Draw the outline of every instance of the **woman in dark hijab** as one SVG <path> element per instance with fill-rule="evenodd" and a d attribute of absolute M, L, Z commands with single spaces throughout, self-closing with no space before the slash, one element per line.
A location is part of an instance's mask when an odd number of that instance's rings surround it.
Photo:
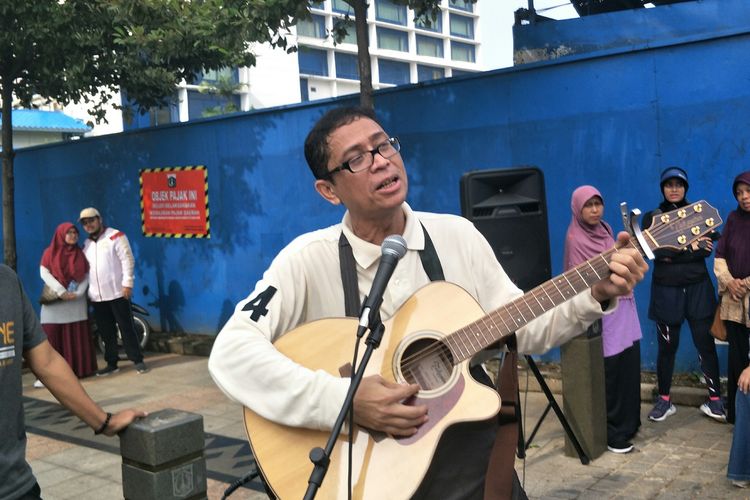
<path fill-rule="evenodd" d="M 749 305 L 750 295 L 750 170 L 737 175 L 733 183 L 732 191 L 738 203 L 737 208 L 729 214 L 718 244 L 714 264 L 714 272 L 717 278 L 721 300 L 721 318 L 726 324 L 728 346 L 728 379 L 727 420 L 733 423 L 735 419 L 735 400 L 738 380 L 743 369 L 748 366 L 750 323 L 750 309 Z"/>
<path fill-rule="evenodd" d="M 712 254 L 713 240 L 718 234 L 713 233 L 699 239 L 683 250 L 662 249 L 655 252 L 656 257 L 653 269 L 649 314 L 649 318 L 656 322 L 658 343 L 657 366 L 658 395 L 655 405 L 647 417 L 653 421 L 660 422 L 676 412 L 676 407 L 671 403 L 670 392 L 675 359 L 678 348 L 681 325 L 686 319 L 691 330 L 693 342 L 698 352 L 700 365 L 708 388 L 708 401 L 699 408 L 703 413 L 720 422 L 726 421 L 720 388 L 718 357 L 710 328 L 717 304 L 715 290 L 704 260 Z M 689 205 L 685 195 L 689 187 L 687 173 L 679 167 L 670 167 L 661 172 L 660 187 L 664 198 L 658 209 L 643 215 L 643 229 L 649 229 L 656 214 L 671 211 Z"/>
<path fill-rule="evenodd" d="M 45 284 L 58 297 L 58 301 L 42 304 L 40 321 L 50 343 L 66 360 L 79 379 L 93 374 L 97 368 L 95 351 L 89 329 L 86 293 L 88 282 L 88 264 L 84 254 L 78 245 L 78 230 L 71 222 L 64 222 L 57 227 L 50 244 L 44 251 L 40 265 L 40 274 Z M 41 387 L 41 383 L 37 380 L 34 387 Z"/>

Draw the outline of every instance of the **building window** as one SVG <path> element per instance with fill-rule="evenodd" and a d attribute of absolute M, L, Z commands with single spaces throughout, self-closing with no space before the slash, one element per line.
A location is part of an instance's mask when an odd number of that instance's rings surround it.
<path fill-rule="evenodd" d="M 469 12 L 473 12 L 473 4 L 468 0 L 449 0 L 449 6 L 452 8 Z"/>
<path fill-rule="evenodd" d="M 443 46 L 443 40 L 437 38 L 420 35 L 416 35 L 417 54 L 423 56 L 436 57 L 440 58 L 444 57 Z"/>
<path fill-rule="evenodd" d="M 297 31 L 299 36 L 304 36 L 314 38 L 322 39 L 326 38 L 325 17 L 320 15 L 312 15 L 310 19 L 304 19 L 300 20 L 297 26 Z"/>
<path fill-rule="evenodd" d="M 336 43 L 346 43 L 357 44 L 356 27 L 353 19 L 349 19 L 334 17 L 333 22 L 332 37 L 340 27 L 345 28 L 346 34 L 341 42 Z"/>
<path fill-rule="evenodd" d="M 171 123 L 179 123 L 179 99 L 176 95 L 168 98 L 168 104 L 164 106 L 152 107 L 142 113 L 138 111 L 136 103 L 128 98 L 127 91 L 123 89 L 121 92 L 121 98 L 120 103 L 123 108 L 132 111 L 127 117 L 123 115 L 123 130 L 132 130 Z"/>
<path fill-rule="evenodd" d="M 454 36 L 470 39 L 474 39 L 474 22 L 473 18 L 451 13 L 450 16 L 450 34 Z"/>
<path fill-rule="evenodd" d="M 421 65 L 417 65 L 418 79 L 419 82 L 433 80 L 437 79 L 444 78 L 445 74 L 445 70 L 443 68 L 430 66 Z"/>
<path fill-rule="evenodd" d="M 188 119 L 191 120 L 233 112 L 240 111 L 240 98 L 237 94 L 230 97 L 207 93 L 201 93 L 200 91 L 188 89 Z"/>
<path fill-rule="evenodd" d="M 332 11 L 340 13 L 353 15 L 353 8 L 343 0 L 332 0 Z"/>
<path fill-rule="evenodd" d="M 205 70 L 197 75 L 193 84 L 198 85 L 204 82 L 208 85 L 218 83 L 223 80 L 232 83 L 239 84 L 239 72 L 238 68 L 233 68 L 225 67 L 217 70 Z"/>
<path fill-rule="evenodd" d="M 356 45 L 357 43 L 357 38 L 355 26 L 352 24 L 351 26 L 347 27 L 347 31 L 346 35 L 342 41 L 342 43 L 348 43 Z"/>
<path fill-rule="evenodd" d="M 378 60 L 379 75 L 379 81 L 382 83 L 386 83 L 398 85 L 410 83 L 409 64 L 401 62 L 381 59 Z"/>
<path fill-rule="evenodd" d="M 475 47 L 469 44 L 453 41 L 451 41 L 451 59 L 457 61 L 461 61 L 475 63 Z"/>
<path fill-rule="evenodd" d="M 300 88 L 301 102 L 305 102 L 309 101 L 308 83 L 308 79 L 306 78 L 300 78 Z"/>
<path fill-rule="evenodd" d="M 336 77 L 344 79 L 357 80 L 359 79 L 358 59 L 356 55 L 338 52 L 335 53 L 336 73 Z"/>
<path fill-rule="evenodd" d="M 379 27 L 377 29 L 377 36 L 378 48 L 406 52 L 408 52 L 408 36 L 406 32 Z"/>
<path fill-rule="evenodd" d="M 455 69 L 453 69 L 452 72 L 452 76 L 454 77 L 459 76 L 470 75 L 474 73 L 474 72 L 467 71 Z"/>
<path fill-rule="evenodd" d="M 390 0 L 376 0 L 376 20 L 383 21 L 404 26 L 407 24 L 407 7 L 404 5 L 396 5 Z"/>
<path fill-rule="evenodd" d="M 301 46 L 300 45 L 298 52 L 298 60 L 300 72 L 302 74 L 324 76 L 328 76 L 327 53 L 323 50 L 313 49 Z"/>
<path fill-rule="evenodd" d="M 424 19 L 420 18 L 415 21 L 415 28 L 425 30 L 441 33 L 442 31 L 442 16 L 439 12 L 436 19 Z"/>
<path fill-rule="evenodd" d="M 172 110 L 168 107 L 153 107 L 149 109 L 149 116 L 150 126 L 155 126 L 172 123 L 173 122 L 172 115 Z"/>

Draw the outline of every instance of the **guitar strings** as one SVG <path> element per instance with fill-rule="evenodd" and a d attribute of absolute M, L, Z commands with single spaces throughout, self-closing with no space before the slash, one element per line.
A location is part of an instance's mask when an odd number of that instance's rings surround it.
<path fill-rule="evenodd" d="M 474 328 L 479 328 L 479 333 L 484 337 L 485 347 L 524 326 L 531 320 L 520 323 L 514 319 L 509 310 L 509 306 L 515 306 L 523 319 L 523 314 L 518 306 L 522 301 L 528 311 L 535 317 L 559 305 L 555 304 L 549 309 L 544 309 L 537 295 L 543 292 L 551 302 L 555 303 L 550 296 L 550 293 L 559 295 L 562 300 L 560 304 L 570 298 L 565 296 L 553 282 L 553 280 L 549 280 L 522 296 L 504 305 L 476 321 L 436 341 L 429 346 L 404 359 L 403 363 L 404 369 L 412 369 L 414 364 L 436 354 L 437 350 L 442 349 L 446 344 L 452 354 L 455 350 L 450 350 L 451 341 L 460 350 L 461 346 L 473 343 L 462 341 L 461 336 Z M 591 286 L 582 279 L 578 270 L 574 275 L 574 271 L 587 265 L 591 265 L 598 277 L 600 277 L 591 263 L 597 259 L 603 256 L 605 263 L 609 264 L 606 259 L 612 255 L 617 250 L 613 248 L 583 263 L 564 274 L 571 274 L 565 278 L 577 294 Z M 486 331 L 487 320 L 491 320 L 497 330 L 505 330 L 498 338 L 492 338 L 488 341 L 483 330 L 477 323 L 484 322 Z M 541 313 L 535 314 L 533 308 L 524 300 L 528 296 L 532 296 L 540 305 Z M 514 328 L 509 328 L 502 318 L 503 309 L 508 319 L 514 323 Z M 504 328 L 500 328 L 492 317 L 497 315 L 503 323 Z M 571 281 L 586 285 L 583 289 L 577 290 Z M 472 344 L 472 349 L 464 348 L 468 353 L 473 354 L 479 351 Z M 600 268 L 600 272 L 608 272 L 608 268 Z M 456 361 L 460 362 L 469 358 L 463 357 Z M 461 354 L 459 351 L 454 354 Z"/>
<path fill-rule="evenodd" d="M 558 304 L 554 304 L 553 308 L 568 300 L 559 290 L 552 279 L 533 289 L 528 293 L 504 305 L 472 323 L 447 335 L 441 339 L 437 339 L 427 347 L 418 351 L 412 355 L 403 358 L 402 363 L 403 370 L 413 371 L 416 364 L 432 356 L 439 355 L 447 349 L 454 365 L 469 358 L 462 357 L 458 359 L 454 354 L 460 354 L 451 349 L 450 343 L 453 342 L 460 351 L 461 345 L 468 353 L 473 354 L 528 324 L 531 320 L 526 320 L 518 305 L 522 301 L 526 307 L 527 311 L 534 315 L 533 319 L 551 309 L 544 309 L 537 295 L 542 291 L 551 300 L 549 292 L 556 292 L 564 300 Z M 592 261 L 602 258 L 609 264 L 608 258 L 620 250 L 615 247 L 584 262 L 561 275 L 578 294 L 591 287 L 583 278 L 579 272 L 584 268 L 589 265 L 599 277 L 599 275 Z M 461 338 L 461 336 L 471 332 L 473 328 L 477 328 L 485 343 L 479 350 L 475 349 L 472 342 Z M 658 222 L 657 226 L 642 231 L 654 238 L 672 230 L 669 223 Z M 486 325 L 487 320 L 492 321 L 496 331 L 505 331 L 497 338 L 492 337 L 488 342 L 484 331 L 477 324 L 482 321 Z M 539 304 L 542 312 L 535 315 L 532 307 L 524 300 L 528 296 L 533 297 Z M 520 326 L 508 310 L 509 306 L 515 306 L 524 320 Z M 627 244 L 642 254 L 644 253 L 640 243 L 636 238 L 631 238 Z M 501 309 L 505 312 L 507 317 L 515 323 L 516 329 L 510 329 L 505 323 Z M 493 318 L 496 314 L 503 323 L 503 329 L 498 325 Z M 587 285 L 583 290 L 577 290 L 573 283 Z M 608 269 L 599 269 L 606 272 L 609 274 Z M 474 339 L 478 339 L 478 335 L 474 335 Z M 469 344 L 472 348 L 465 348 Z M 649 245 L 650 250 L 655 250 Z M 684 219 L 672 219 L 675 221 Z"/>
<path fill-rule="evenodd" d="M 454 355 L 454 351 L 450 347 L 451 340 L 458 347 L 471 345 L 470 349 L 465 347 L 466 352 L 473 354 L 528 324 L 532 320 L 526 320 L 519 306 L 522 301 L 527 311 L 533 315 L 533 319 L 559 305 L 571 298 L 564 295 L 554 283 L 552 279 L 540 285 L 529 292 L 502 306 L 481 318 L 447 335 L 441 339 L 437 339 L 427 347 L 422 349 L 411 355 L 403 358 L 402 363 L 403 370 L 413 370 L 416 364 L 432 356 L 438 355 L 447 348 L 450 353 Z M 591 266 L 598 278 L 599 274 L 594 267 L 592 262 L 601 257 L 608 264 L 607 258 L 619 250 L 612 248 L 562 274 L 573 290 L 578 294 L 591 287 L 583 278 L 579 270 L 586 266 Z M 563 300 L 549 309 L 545 310 L 537 296 L 542 291 L 551 302 L 550 292 L 556 292 Z M 474 327 L 483 338 L 486 345 L 475 348 L 472 342 L 467 342 L 460 337 L 471 331 Z M 504 331 L 497 339 L 493 337 L 488 340 L 485 334 L 487 320 L 492 321 L 495 330 Z M 516 307 L 524 321 L 519 325 L 518 321 L 514 319 L 509 310 L 510 305 Z M 535 313 L 534 309 L 524 299 L 529 296 L 533 297 L 539 305 L 541 312 Z M 511 330 L 502 318 L 502 310 L 504 310 L 508 318 L 516 325 Z M 503 323 L 503 329 L 494 321 L 493 316 L 498 316 Z M 454 365 L 469 358 L 454 359 L 458 356 L 451 356 Z M 587 285 L 579 291 L 572 283 Z M 481 329 L 477 323 L 485 323 L 485 328 Z M 629 244 L 640 251 L 631 240 Z M 600 272 L 605 272 L 605 268 L 601 268 Z M 608 276 L 608 266 L 606 270 Z"/>

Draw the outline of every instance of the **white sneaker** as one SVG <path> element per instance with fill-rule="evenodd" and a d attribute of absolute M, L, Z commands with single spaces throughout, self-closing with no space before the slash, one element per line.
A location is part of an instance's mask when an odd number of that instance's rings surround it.
<path fill-rule="evenodd" d="M 631 443 L 623 443 L 619 444 L 607 445 L 608 451 L 618 454 L 626 454 L 632 452 L 634 449 L 634 445 Z"/>
<path fill-rule="evenodd" d="M 44 388 L 44 384 L 38 379 L 33 383 L 33 387 L 36 388 Z"/>
<path fill-rule="evenodd" d="M 740 488 L 748 488 L 749 485 L 750 487 L 750 481 L 744 480 L 733 480 L 732 482 L 733 486 Z"/>

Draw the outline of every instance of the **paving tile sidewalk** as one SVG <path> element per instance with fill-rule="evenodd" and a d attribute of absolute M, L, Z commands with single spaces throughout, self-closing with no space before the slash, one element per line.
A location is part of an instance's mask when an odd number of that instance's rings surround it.
<path fill-rule="evenodd" d="M 535 437 L 525 462 L 517 461 L 517 469 L 531 499 L 598 498 L 750 498 L 750 492 L 732 487 L 726 477 L 726 467 L 731 439 L 732 426 L 717 423 L 702 415 L 696 407 L 679 406 L 676 415 L 661 423 L 649 422 L 646 417 L 651 405 L 642 404 L 642 428 L 635 441 L 636 452 L 626 455 L 605 454 L 584 466 L 578 459 L 564 455 L 564 433 L 554 414 L 548 414 Z M 207 358 L 169 354 L 151 354 L 146 359 L 152 371 L 139 375 L 128 361 L 120 363 L 121 372 L 113 376 L 83 380 L 84 387 L 100 404 L 110 411 L 133 407 L 154 411 L 167 407 L 203 414 L 205 432 L 237 442 L 245 440 L 241 407 L 227 400 L 215 386 L 207 372 Z M 107 451 L 29 432 L 28 457 L 46 500 L 74 498 L 78 500 L 122 498 L 120 456 L 110 451 L 119 445 L 117 438 L 110 439 L 111 449 Z M 526 428 L 531 430 L 543 412 L 548 400 L 540 392 L 529 392 L 525 408 Z M 33 389 L 33 375 L 27 372 L 24 376 L 24 396 L 35 400 L 55 402 L 47 389 Z M 219 499 L 228 485 L 227 481 L 209 479 L 209 499 Z M 241 487 L 229 498 L 233 500 L 267 498 L 263 493 Z M 236 457 L 238 471 L 250 470 L 249 457 Z"/>

